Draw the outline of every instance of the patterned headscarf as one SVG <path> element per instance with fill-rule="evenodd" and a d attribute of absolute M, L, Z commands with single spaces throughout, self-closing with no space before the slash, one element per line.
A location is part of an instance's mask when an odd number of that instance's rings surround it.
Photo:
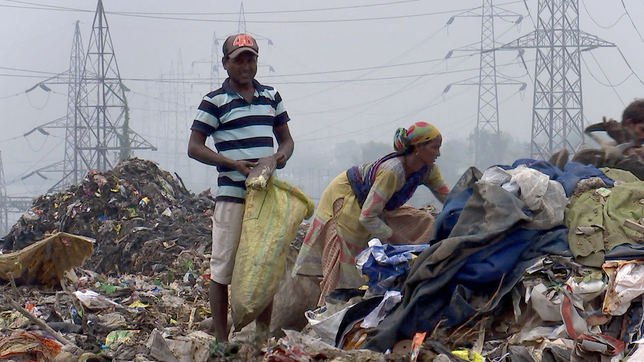
<path fill-rule="evenodd" d="M 429 141 L 440 135 L 440 133 L 436 127 L 426 122 L 417 122 L 410 126 L 408 130 L 402 127 L 397 129 L 394 138 L 394 150 L 398 153 L 402 154 L 407 152 L 410 146 Z"/>

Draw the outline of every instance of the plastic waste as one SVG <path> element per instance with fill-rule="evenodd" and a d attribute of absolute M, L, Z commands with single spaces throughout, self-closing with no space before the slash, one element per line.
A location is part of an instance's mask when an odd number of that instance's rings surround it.
<path fill-rule="evenodd" d="M 411 267 L 410 263 L 414 257 L 414 253 L 419 253 L 429 247 L 429 244 L 413 245 L 400 245 L 382 244 L 379 239 L 375 238 L 368 242 L 369 247 L 361 252 L 356 257 L 356 265 L 360 272 L 367 277 L 367 284 L 369 287 L 369 293 L 373 295 L 383 295 L 394 283 L 398 277 L 404 275 Z"/>
<path fill-rule="evenodd" d="M 141 332 L 138 330 L 117 330 L 109 333 L 106 337 L 105 344 L 109 349 L 116 350 L 120 344 L 125 342 L 130 339 L 132 335 Z"/>
<path fill-rule="evenodd" d="M 363 328 L 371 328 L 375 327 L 385 318 L 389 311 L 393 309 L 402 299 L 402 294 L 398 291 L 386 291 L 384 295 L 383 299 L 376 308 L 367 315 L 362 322 L 360 326 Z"/>
<path fill-rule="evenodd" d="M 96 292 L 91 290 L 84 291 L 75 291 L 74 294 L 81 302 L 84 306 L 90 309 L 103 309 L 111 307 L 119 304 L 112 301 Z"/>

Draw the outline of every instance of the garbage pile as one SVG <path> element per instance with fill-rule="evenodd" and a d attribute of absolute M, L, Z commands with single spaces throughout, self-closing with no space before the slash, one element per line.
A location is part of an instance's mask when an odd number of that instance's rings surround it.
<path fill-rule="evenodd" d="M 554 362 L 567 361 L 644 361 L 643 337 L 644 251 L 644 183 L 629 172 L 607 168 L 600 169 L 571 161 L 559 169 L 544 161 L 522 159 L 509 166 L 489 168 L 483 173 L 474 168 L 467 171 L 451 192 L 441 213 L 435 221 L 431 246 L 414 258 L 402 284 L 386 281 L 393 273 L 370 273 L 369 288 L 363 295 L 327 296 L 327 305 L 311 313 L 312 327 L 320 337 L 343 349 L 363 348 L 383 352 L 409 349 L 421 344 L 424 349 L 433 348 L 451 360 L 458 360 L 454 352 L 465 353 L 458 358 L 474 360 Z M 397 257 L 396 250 L 389 250 L 373 243 L 371 255 L 384 262 Z M 382 285 L 392 285 L 383 294 Z"/>
<path fill-rule="evenodd" d="M 177 180 L 147 161 L 133 159 L 118 165 L 112 172 L 89 174 L 82 184 L 63 193 L 40 197 L 3 241 L 17 250 L 46 234 L 62 231 L 96 238 L 94 254 L 80 267 L 64 275 L 60 286 L 22 286 L 1 270 L 3 263 L 0 254 L 0 359 L 30 354 L 46 360 L 147 361 L 432 361 L 563 362 L 644 361 L 644 349 L 637 348 L 644 340 L 644 184 L 629 172 L 568 162 L 560 169 L 544 161 L 522 159 L 509 166 L 493 167 L 483 173 L 472 167 L 458 180 L 436 220 L 429 246 L 391 246 L 374 239 L 356 259 L 359 270 L 367 277 L 364 289 L 338 290 L 326 296 L 326 306 L 315 309 L 317 280 L 291 276 L 291 268 L 307 227 L 302 224 L 289 250 L 286 268 L 274 301 L 272 325 L 287 328 L 264 344 L 253 340 L 252 329 L 232 336 L 232 344 L 220 344 L 207 331 L 208 303 L 208 247 L 210 243 L 209 213 L 213 201 L 207 192 L 193 197 Z"/>
<path fill-rule="evenodd" d="M 140 273 L 151 275 L 164 269 L 184 250 L 189 249 L 202 254 L 211 247 L 211 218 L 214 201 L 208 190 L 196 196 L 184 187 L 180 179 L 161 169 L 152 161 L 133 158 L 119 163 L 111 170 L 104 172 L 90 171 L 80 185 L 73 185 L 66 191 L 39 196 L 34 200 L 32 208 L 23 215 L 0 244 L 0 250 L 18 250 L 57 231 L 94 238 L 96 242 L 94 253 L 86 262 L 94 272 L 107 274 Z"/>
<path fill-rule="evenodd" d="M 208 190 L 196 196 L 185 189 L 179 176 L 173 177 L 153 162 L 134 158 L 125 160 L 106 172 L 89 172 L 81 184 L 62 192 L 40 196 L 0 242 L 0 360 L 11 359 L 69 360 L 162 361 L 261 360 L 268 351 L 268 345 L 260 346 L 252 340 L 252 325 L 235 336 L 236 340 L 249 341 L 236 348 L 220 344 L 207 331 L 210 312 L 208 299 L 211 234 L 211 218 L 214 201 Z M 272 333 L 279 336 L 281 327 L 301 329 L 306 323 L 304 311 L 314 304 L 319 295 L 307 296 L 304 291 L 318 289 L 315 282 L 291 277 L 286 271 L 274 304 Z M 288 271 L 297 255 L 297 248 L 292 245 L 288 252 Z M 281 343 L 274 354 L 290 353 L 291 347 Z M 293 243 L 301 243 L 306 227 L 302 224 Z M 295 289 L 301 298 L 292 298 Z M 303 347 L 298 347 L 298 353 L 304 353 Z"/>

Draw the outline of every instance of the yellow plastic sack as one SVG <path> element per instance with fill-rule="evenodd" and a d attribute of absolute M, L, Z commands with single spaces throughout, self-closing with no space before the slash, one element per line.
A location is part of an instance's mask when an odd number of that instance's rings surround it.
<path fill-rule="evenodd" d="M 234 266 L 231 285 L 231 304 L 233 320 L 236 332 L 253 320 L 269 305 L 278 289 L 285 267 L 288 248 L 293 239 L 303 219 L 312 217 L 314 205 L 310 198 L 297 188 L 272 176 L 268 182 L 266 190 L 247 189 L 241 235 Z"/>

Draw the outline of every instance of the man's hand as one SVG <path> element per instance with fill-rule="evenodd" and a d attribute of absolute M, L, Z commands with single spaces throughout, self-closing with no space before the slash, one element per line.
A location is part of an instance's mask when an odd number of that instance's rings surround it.
<path fill-rule="evenodd" d="M 613 119 L 608 119 L 608 121 L 606 117 L 603 117 L 603 123 L 607 134 L 619 144 L 624 143 L 630 141 L 632 137 L 630 136 L 629 131 L 623 127 L 622 123 L 617 121 Z"/>
<path fill-rule="evenodd" d="M 287 156 L 282 153 L 278 152 L 273 155 L 276 161 L 276 166 L 279 170 L 280 169 L 284 168 L 287 162 L 288 158 Z"/>
<path fill-rule="evenodd" d="M 257 164 L 257 162 L 253 162 L 242 160 L 237 160 L 239 161 L 235 161 L 234 168 L 245 176 L 247 177 L 249 174 L 251 169 L 255 167 Z"/>

